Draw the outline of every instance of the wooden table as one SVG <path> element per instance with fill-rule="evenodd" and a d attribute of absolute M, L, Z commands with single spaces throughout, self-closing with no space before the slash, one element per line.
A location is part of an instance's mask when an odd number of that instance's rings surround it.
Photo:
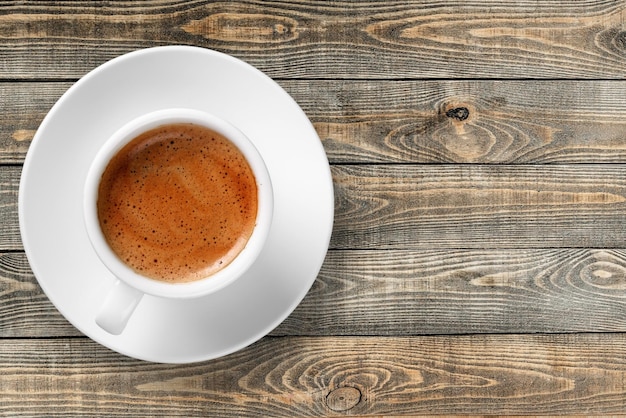
<path fill-rule="evenodd" d="M 539 2 L 503 0 L 437 1 L 337 2 L 290 1 L 0 2 L 0 414 L 7 416 L 79 415 L 114 416 L 377 416 L 423 414 L 626 414 L 626 31 L 626 1 L 603 0 Z M 310 293 L 293 314 L 268 336 L 242 351 L 217 360 L 183 366 L 155 364 L 126 358 L 84 337 L 63 318 L 43 294 L 26 260 L 19 234 L 17 204 L 20 173 L 29 142 L 45 114 L 64 91 L 89 70 L 118 55 L 141 48 L 183 43 L 219 50 L 245 60 L 270 75 L 291 94 L 314 123 L 331 163 L 336 198 L 335 223 L 328 257 Z"/>

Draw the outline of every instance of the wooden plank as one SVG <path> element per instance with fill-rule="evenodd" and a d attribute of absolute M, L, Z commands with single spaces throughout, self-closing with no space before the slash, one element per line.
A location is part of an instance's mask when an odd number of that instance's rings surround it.
<path fill-rule="evenodd" d="M 604 0 L 577 1 L 567 0 L 546 3 L 492 0 L 470 1 L 453 0 L 440 3 L 421 0 L 374 4 L 364 0 L 351 2 L 314 3 L 291 1 L 171 2 L 149 1 L 130 5 L 124 2 L 78 1 L 65 4 L 4 2 L 0 14 L 0 53 L 3 58 L 0 68 L 0 77 L 5 79 L 54 78 L 78 78 L 95 66 L 118 55 L 140 48 L 170 44 L 189 44 L 216 49 L 244 59 L 274 77 L 285 78 L 520 78 L 606 78 L 623 79 L 626 74 L 626 60 L 623 24 L 626 12 L 624 3 Z"/>
<path fill-rule="evenodd" d="M 19 164 L 23 162 L 31 141 L 45 115 L 70 85 L 69 83 L 0 83 L 0 108 L 4 111 L 0 112 L 0 163 Z"/>
<path fill-rule="evenodd" d="M 18 194 L 21 171 L 21 167 L 17 166 L 0 166 L 0 209 L 0 240 L 0 250 L 7 250 L 22 249 L 21 237 L 20 235 L 18 213 Z"/>
<path fill-rule="evenodd" d="M 626 103 L 622 98 L 626 96 L 626 83 L 610 81 L 469 81 L 319 82 L 285 81 L 281 82 L 312 119 L 332 163 L 416 163 L 538 164 L 620 163 L 626 160 Z"/>
<path fill-rule="evenodd" d="M 330 251 L 312 289 L 298 307 L 271 335 L 278 336 L 296 336 L 369 335 L 373 336 L 502 333 L 619 332 L 626 332 L 626 252 L 622 250 L 598 250 L 546 249 L 542 250 L 490 250 L 362 251 Z M 64 319 L 42 292 L 23 253 L 0 253 L 0 338 L 8 338 L 77 336 L 81 334 Z"/>
<path fill-rule="evenodd" d="M 626 81 L 370 81 L 280 80 L 280 84 L 294 97 L 315 125 L 331 163 L 489 163 L 506 164 L 581 163 L 626 163 Z M 67 82 L 13 83 L 0 83 L 0 106 L 7 111 L 0 114 L 0 163 L 19 164 L 23 161 L 32 137 L 46 113 L 71 84 Z"/>
<path fill-rule="evenodd" d="M 78 336 L 83 335 L 68 322 L 64 318 L 52 304 L 43 292 L 31 270 L 27 259 L 24 253 L 18 252 L 14 253 L 0 253 L 0 338 L 15 338 L 65 336 Z"/>
<path fill-rule="evenodd" d="M 292 338 L 266 338 L 242 351 L 214 361 L 174 367 L 132 360 L 112 352 L 86 339 L 0 340 L 0 413 L 9 416 L 27 415 L 100 416 L 222 416 L 253 417 L 332 416 L 345 415 L 370 416 L 416 414 L 574 414 L 593 415 L 618 414 L 626 412 L 626 336 L 622 334 L 512 335 L 391 338 L 364 337 Z"/>
<path fill-rule="evenodd" d="M 621 248 L 626 240 L 626 232 L 622 227 L 626 221 L 626 184 L 625 167 L 618 165 L 536 166 L 440 165 L 413 166 L 407 165 L 361 165 L 351 166 L 337 165 L 332 167 L 335 192 L 335 219 L 331 247 L 339 249 L 407 249 L 554 248 Z"/>
<path fill-rule="evenodd" d="M 626 332 L 626 252 L 622 250 L 587 250 L 557 249 L 527 250 L 478 250 L 462 251 L 433 249 L 421 251 L 330 251 L 314 286 L 292 315 L 274 331 L 272 335 L 374 335 L 378 336 L 503 333 Z"/>
<path fill-rule="evenodd" d="M 336 203 L 334 228 L 330 248 L 342 249 L 523 248 L 622 248 L 626 238 L 626 230 L 622 227 L 626 222 L 626 167 L 621 165 L 527 166 L 451 165 L 333 165 L 332 169 Z M 17 201 L 20 167 L 0 166 L 0 205 L 5 209 L 0 216 L 0 251 L 21 249 L 17 211 Z"/>

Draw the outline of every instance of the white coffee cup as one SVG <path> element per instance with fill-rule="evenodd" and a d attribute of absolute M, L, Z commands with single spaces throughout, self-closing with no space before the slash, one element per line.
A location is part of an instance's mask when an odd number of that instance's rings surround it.
<path fill-rule="evenodd" d="M 84 219 L 89 239 L 100 260 L 117 279 L 109 293 L 104 299 L 100 310 L 95 319 L 97 324 L 107 332 L 117 335 L 122 332 L 135 309 L 145 294 L 166 298 L 195 298 L 210 294 L 232 283 L 244 274 L 252 265 L 263 248 L 270 229 L 273 213 L 273 190 L 268 171 L 263 159 L 256 147 L 242 132 L 228 122 L 214 115 L 192 109 L 175 108 L 156 111 L 133 119 L 118 130 L 105 142 L 95 157 L 87 174 L 84 190 Z M 208 277 L 189 282 L 179 283 L 168 283 L 147 277 L 137 272 L 122 261 L 110 247 L 100 227 L 97 208 L 98 190 L 102 175 L 110 161 L 125 145 L 142 133 L 157 127 L 175 123 L 191 123 L 206 127 L 220 134 L 235 144 L 247 160 L 256 179 L 258 198 L 258 206 L 255 227 L 244 248 L 230 264 Z"/>

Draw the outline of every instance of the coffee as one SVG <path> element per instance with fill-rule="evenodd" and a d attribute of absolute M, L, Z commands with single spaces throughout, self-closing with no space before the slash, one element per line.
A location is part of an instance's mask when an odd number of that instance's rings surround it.
<path fill-rule="evenodd" d="M 165 125 L 145 132 L 128 143 L 110 161 L 102 176 L 98 191 L 97 208 L 100 226 L 108 243 L 121 260 L 140 274 L 157 280 L 176 283 L 193 281 L 207 277 L 228 265 L 244 248 L 255 227 L 258 203 L 257 187 L 255 177 L 245 157 L 237 147 L 225 137 L 205 127 L 189 123 L 178 123 Z"/>

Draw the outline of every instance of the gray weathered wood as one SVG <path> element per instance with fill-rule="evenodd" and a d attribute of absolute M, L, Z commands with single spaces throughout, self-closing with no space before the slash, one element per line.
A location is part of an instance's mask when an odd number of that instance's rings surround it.
<path fill-rule="evenodd" d="M 67 322 L 46 296 L 43 292 L 32 272 L 25 254 L 20 252 L 0 253 L 0 338 L 54 337 L 59 336 L 78 336 L 82 335 L 77 329 Z"/>
<path fill-rule="evenodd" d="M 626 240 L 626 229 L 622 228 L 626 221 L 626 167 L 622 165 L 600 165 L 567 166 L 411 165 L 334 165 L 332 169 L 336 200 L 335 219 L 331 247 L 341 249 L 525 248 L 621 248 Z M 4 209 L 0 225 L 0 250 L 21 249 L 17 211 L 17 197 L 20 167 L 0 167 L 0 204 Z"/>
<path fill-rule="evenodd" d="M 19 227 L 18 212 L 18 193 L 22 166 L 0 166 L 0 209 L 0 240 L 0 250 L 5 249 L 21 249 L 22 246 Z"/>
<path fill-rule="evenodd" d="M 171 44 L 190 44 L 219 50 L 246 60 L 274 77 L 287 78 L 486 78 L 608 78 L 623 79 L 626 74 L 626 61 L 623 22 L 626 12 L 624 3 L 609 0 L 541 2 L 528 2 L 492 0 L 467 2 L 458 0 L 434 3 L 426 0 L 374 3 L 367 1 L 321 3 L 269 1 L 201 2 L 181 1 L 169 2 L 149 1 L 130 7 L 123 3 L 78 1 L 67 4 L 27 3 L 9 3 L 0 10 L 0 47 L 3 59 L 0 69 L 0 78 L 11 79 L 46 78 L 78 78 L 94 67 L 121 54 L 140 48 Z"/>
<path fill-rule="evenodd" d="M 293 96 L 314 124 L 332 163 L 481 163 L 536 164 L 621 163 L 626 161 L 626 90 L 625 81 L 368 81 L 303 80 L 280 80 L 280 84 Z M 0 163 L 20 164 L 23 160 L 31 139 L 45 115 L 56 101 L 73 84 L 68 82 L 14 83 L 0 83 L 0 105 L 8 111 L 0 113 Z"/>
<path fill-rule="evenodd" d="M 220 416 L 246 417 L 343 416 L 390 416 L 424 414 L 534 415 L 539 414 L 607 415 L 623 413 L 626 407 L 626 337 L 621 334 L 519 335 L 450 337 L 444 336 L 401 338 L 367 337 L 289 338 L 267 338 L 240 352 L 214 361 L 183 366 L 160 365 L 132 360 L 84 339 L 0 340 L 0 390 L 4 395 L 0 404 L 0 414 L 15 416 L 60 415 L 67 416 Z"/>
<path fill-rule="evenodd" d="M 371 335 L 375 336 L 488 333 L 626 332 L 626 301 L 623 295 L 626 288 L 626 252 L 622 250 L 596 250 L 547 249 L 543 250 L 514 250 L 330 251 L 319 275 L 310 292 L 296 310 L 271 334 L 295 336 Z M 23 253 L 0 253 L 0 337 L 44 337 L 77 336 L 81 334 L 64 319 L 42 292 Z"/>
<path fill-rule="evenodd" d="M 453 248 L 585 248 L 622 247 L 626 239 L 623 226 L 626 221 L 626 167 L 619 165 L 536 166 L 443 165 L 405 166 L 373 165 L 337 166 L 332 167 L 336 198 L 335 221 L 331 247 L 350 249 L 406 249 L 411 248 L 430 249 Z"/>
<path fill-rule="evenodd" d="M 529 333 L 626 331 L 626 252 L 622 250 L 583 250 L 561 249 L 529 250 L 434 250 L 420 251 L 331 251 L 312 289 L 293 314 L 275 331 L 272 335 L 410 335 L 508 333 Z"/>
<path fill-rule="evenodd" d="M 429 414 L 450 415 L 620 415 L 626 412 L 626 67 L 626 2 L 612 0 L 560 1 L 482 0 L 335 1 L 259 0 L 212 1 L 150 0 L 141 2 L 80 0 L 69 2 L 0 1 L 0 305 L 0 416 L 392 416 Z M 278 81 L 299 103 L 313 123 L 329 156 L 335 186 L 336 216 L 330 250 L 313 288 L 289 318 L 267 337 L 240 352 L 209 362 L 178 366 L 140 362 L 112 352 L 79 334 L 43 295 L 23 252 L 18 226 L 17 199 L 20 171 L 33 134 L 52 105 L 74 81 L 109 59 L 140 48 L 173 44 L 195 45 L 222 51 L 251 63 Z"/>

